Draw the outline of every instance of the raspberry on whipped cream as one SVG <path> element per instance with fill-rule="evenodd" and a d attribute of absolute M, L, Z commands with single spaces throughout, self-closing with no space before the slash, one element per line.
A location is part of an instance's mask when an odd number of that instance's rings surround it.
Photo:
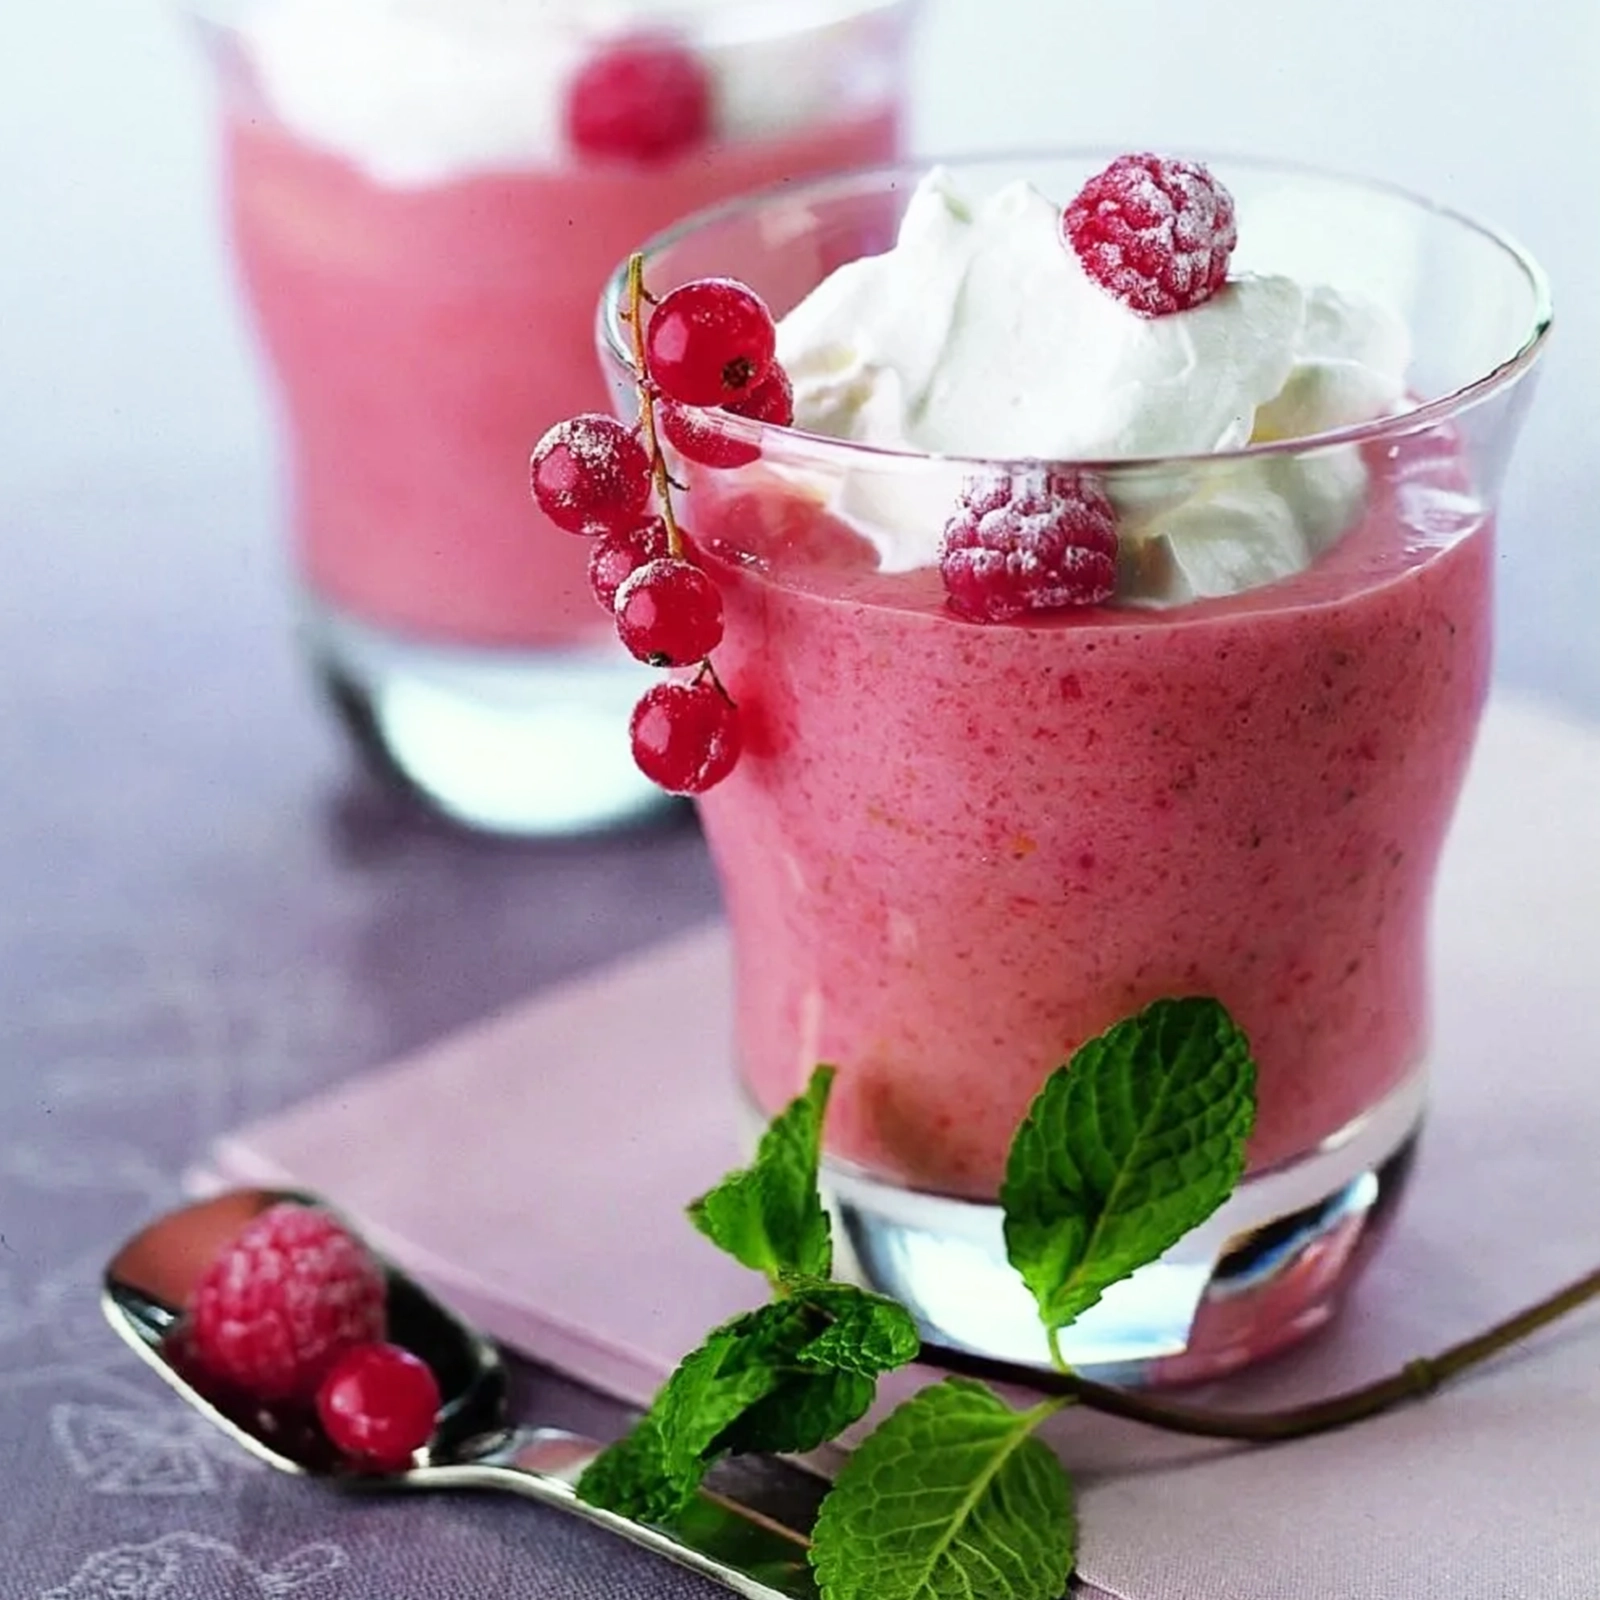
<path fill-rule="evenodd" d="M 776 5 L 770 28 L 754 27 L 724 0 L 262 0 L 239 24 L 254 70 L 276 115 L 302 137 L 345 155 L 374 178 L 396 186 L 422 185 L 511 166 L 550 164 L 597 151 L 608 161 L 642 146 L 653 161 L 711 138 L 728 141 L 773 137 L 838 116 L 842 84 L 887 101 L 892 86 L 864 80 L 881 51 L 875 42 L 885 9 L 866 0 L 857 13 L 797 29 Z M 638 92 L 637 71 L 622 85 L 604 58 L 646 40 L 677 43 L 696 64 L 692 83 L 680 63 L 656 87 L 675 107 L 629 141 L 630 114 L 616 102 Z M 578 111 L 572 99 L 588 74 L 601 79 L 609 102 Z M 660 75 L 661 61 L 643 64 Z"/>
<path fill-rule="evenodd" d="M 1389 413 L 1403 402 L 1408 343 L 1405 328 L 1381 306 L 1282 276 L 1239 272 L 1199 304 L 1161 316 L 1144 315 L 1105 291 L 1062 242 L 1062 209 L 1020 181 L 978 200 L 960 193 L 950 172 L 935 168 L 910 197 L 893 249 L 846 264 L 817 286 L 779 325 L 778 357 L 794 383 L 796 427 L 875 447 L 998 461 L 1084 462 L 1149 461 L 1108 478 L 1121 548 L 1117 600 L 1159 605 L 1239 591 L 1302 569 L 1346 527 L 1362 501 L 1366 476 L 1353 451 L 1336 449 L 1282 460 L 1247 455 L 1213 463 L 1182 461 L 1285 437 L 1301 438 Z M 849 472 L 825 487 L 834 508 L 874 542 L 886 572 L 936 564 L 940 534 L 972 465 L 953 460 L 948 475 L 924 470 L 910 479 Z"/>

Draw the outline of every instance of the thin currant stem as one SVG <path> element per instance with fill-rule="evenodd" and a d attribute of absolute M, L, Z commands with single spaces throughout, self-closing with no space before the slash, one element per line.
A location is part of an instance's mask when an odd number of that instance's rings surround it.
<path fill-rule="evenodd" d="M 669 555 L 680 560 L 684 554 L 684 539 L 674 513 L 671 493 L 673 482 L 660 446 L 656 423 L 653 391 L 646 371 L 644 306 L 656 303 L 645 289 L 643 280 L 644 256 L 636 252 L 630 257 L 627 278 L 627 308 L 625 320 L 630 324 L 636 385 L 638 393 L 640 426 L 649 460 L 653 484 L 667 535 Z"/>
<path fill-rule="evenodd" d="M 1072 1400 L 1090 1409 L 1176 1433 L 1265 1443 L 1282 1442 L 1332 1431 L 1428 1396 L 1448 1381 L 1600 1295 L 1600 1270 L 1596 1270 L 1485 1330 L 1430 1357 L 1416 1358 L 1385 1378 L 1314 1403 L 1271 1412 L 1241 1413 L 1190 1407 L 1099 1384 L 1068 1373 L 1041 1371 L 939 1345 L 924 1344 L 922 1359 L 955 1372 L 1037 1389 Z"/>

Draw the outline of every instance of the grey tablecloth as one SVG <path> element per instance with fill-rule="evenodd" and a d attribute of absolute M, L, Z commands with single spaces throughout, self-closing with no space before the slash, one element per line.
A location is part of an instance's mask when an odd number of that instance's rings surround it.
<path fill-rule="evenodd" d="M 178 1199 L 176 1176 L 223 1129 L 435 1036 L 565 973 L 704 917 L 714 892 L 692 824 L 605 843 L 546 847 L 491 846 L 415 820 L 352 777 L 295 669 L 265 510 L 242 512 L 236 482 L 199 472 L 180 498 L 125 481 L 114 500 L 69 485 L 0 507 L 5 577 L 0 596 L 0 1568 L 0 1600 L 214 1600 L 290 1595 L 398 1600 L 526 1595 L 558 1600 L 711 1593 L 702 1583 L 523 1502 L 462 1498 L 350 1503 L 256 1465 L 184 1410 L 114 1339 L 96 1309 L 97 1274 L 110 1249 L 145 1216 Z M 618 1425 L 611 1409 L 547 1375 L 521 1370 L 522 1412 L 600 1431 Z"/>

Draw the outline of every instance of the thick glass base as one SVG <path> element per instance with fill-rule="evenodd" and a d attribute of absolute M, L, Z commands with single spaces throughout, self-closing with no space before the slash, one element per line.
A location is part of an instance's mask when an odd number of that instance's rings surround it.
<path fill-rule="evenodd" d="M 534 837 L 566 836 L 629 825 L 679 804 L 643 777 L 632 761 L 627 729 L 631 709 L 649 680 L 628 658 L 610 647 L 531 653 L 440 647 L 393 635 L 343 616 L 318 600 L 306 600 L 302 606 L 301 633 L 320 688 L 366 765 L 382 780 L 460 825 L 495 834 Z"/>
<path fill-rule="evenodd" d="M 1326 1323 L 1388 1224 L 1409 1173 L 1423 1111 L 1425 1079 L 1419 1074 L 1307 1156 L 1246 1179 L 1220 1211 L 1157 1261 L 1111 1289 L 1061 1339 L 1064 1358 L 1083 1375 L 1123 1385 L 1181 1384 L 1219 1377 L 1287 1347 Z M 1000 1359 L 1043 1368 L 1050 1356 L 1032 1297 L 1006 1260 L 999 1207 L 896 1188 L 829 1161 L 821 1178 L 835 1216 L 841 1272 L 910 1306 L 928 1339 Z"/>

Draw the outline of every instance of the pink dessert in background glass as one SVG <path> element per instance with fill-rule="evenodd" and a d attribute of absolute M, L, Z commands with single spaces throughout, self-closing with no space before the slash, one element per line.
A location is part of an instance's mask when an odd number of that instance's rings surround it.
<path fill-rule="evenodd" d="M 899 147 L 902 64 L 911 0 L 634 0 L 611 6 L 260 0 L 207 19 L 222 79 L 226 200 L 239 267 L 283 409 L 305 643 L 328 694 L 363 750 L 385 773 L 459 821 L 505 833 L 565 832 L 619 821 L 653 808 L 660 796 L 633 771 L 619 724 L 639 682 L 586 591 L 583 548 L 553 535 L 527 496 L 526 444 L 563 415 L 606 407 L 592 352 L 593 297 L 618 255 L 676 218 L 749 189 L 889 158 Z"/>
<path fill-rule="evenodd" d="M 1218 164 L 1238 203 L 1241 268 L 1212 303 L 1159 327 L 1122 321 L 1056 261 L 1033 199 L 1005 187 L 1019 175 L 1064 202 L 1103 161 L 1065 158 L 963 165 L 958 188 L 903 168 L 831 181 L 687 224 L 646 249 L 653 292 L 714 272 L 743 279 L 770 301 L 796 396 L 795 430 L 724 418 L 715 426 L 761 447 L 760 460 L 730 471 L 685 464 L 684 524 L 723 597 L 727 632 L 713 659 L 739 711 L 744 749 L 731 775 L 699 798 L 735 941 L 737 1055 L 753 1111 L 770 1115 L 823 1060 L 837 1065 L 824 1175 L 858 1274 L 907 1301 L 943 1340 L 1026 1361 L 1046 1358 L 1028 1294 L 1005 1263 L 995 1200 L 1011 1135 L 1046 1075 L 1087 1038 L 1161 996 L 1215 994 L 1252 1039 L 1261 1099 L 1247 1177 L 1221 1212 L 1067 1331 L 1067 1360 L 1126 1380 L 1179 1381 L 1224 1372 L 1279 1348 L 1326 1321 L 1394 1210 L 1420 1126 L 1430 1067 L 1428 925 L 1434 875 L 1489 682 L 1494 505 L 1549 318 L 1542 278 L 1528 258 L 1491 232 L 1387 188 L 1257 163 Z M 966 485 L 1042 474 L 1041 461 L 1088 468 L 1115 508 L 1120 542 L 1115 590 L 1102 602 L 975 622 L 953 610 L 940 569 L 940 535 Z M 620 407 L 628 391 L 614 280 L 601 331 Z M 1075 356 L 1104 389 L 1081 397 L 1053 364 Z M 901 280 L 926 297 L 919 322 L 899 318 Z M 1003 281 L 1018 282 L 1021 308 L 985 305 Z"/>

